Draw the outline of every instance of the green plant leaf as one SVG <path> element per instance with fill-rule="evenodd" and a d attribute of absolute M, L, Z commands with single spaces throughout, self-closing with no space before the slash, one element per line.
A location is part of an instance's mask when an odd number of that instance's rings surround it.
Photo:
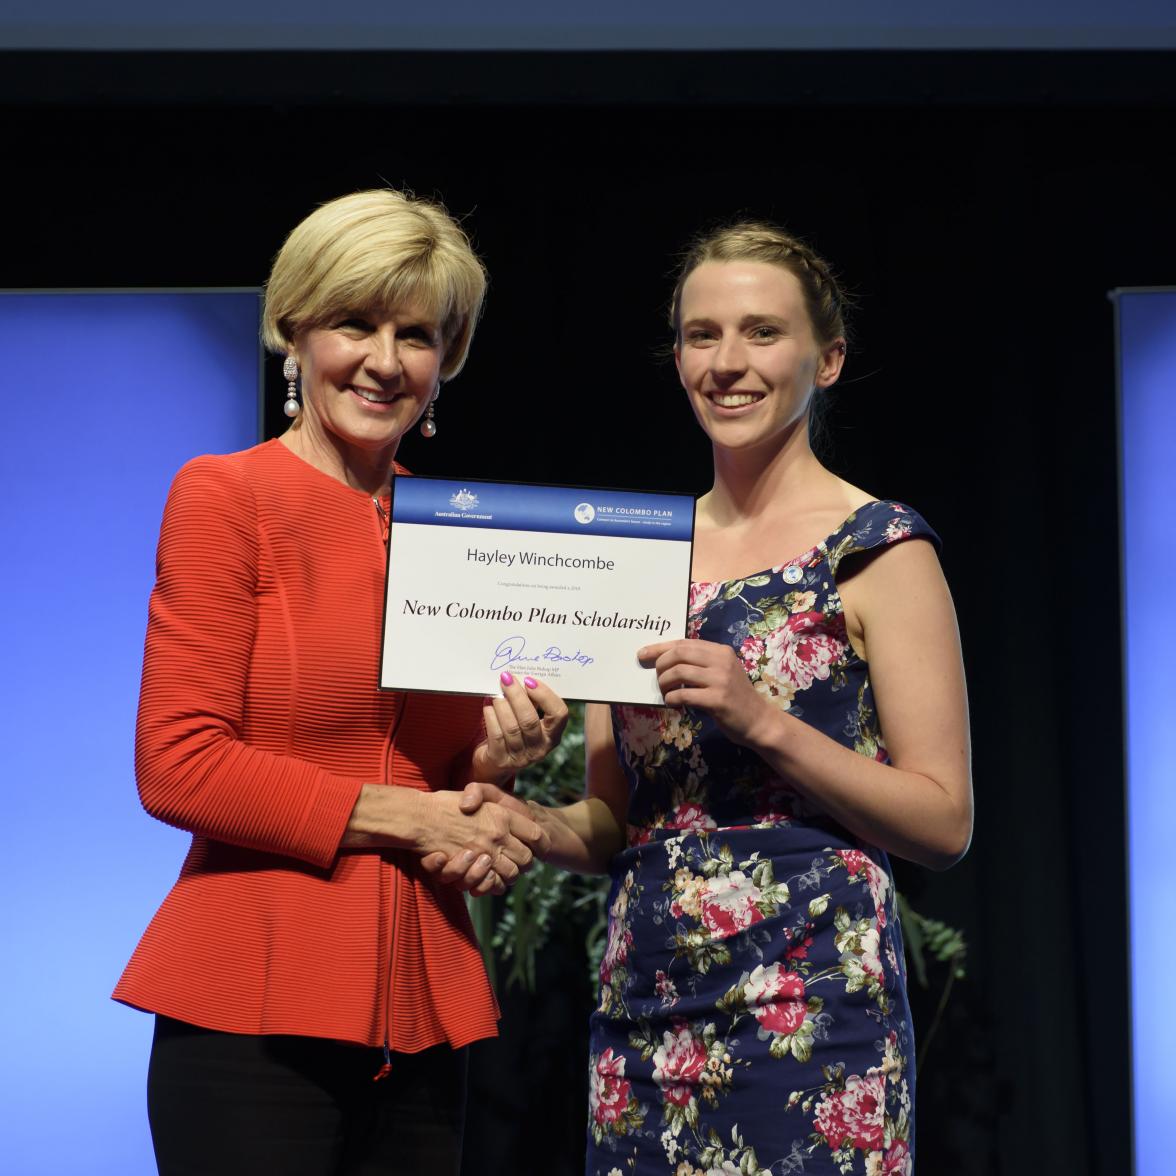
<path fill-rule="evenodd" d="M 897 898 L 908 963 L 913 970 L 918 984 L 925 989 L 928 985 L 925 952 L 925 941 L 920 920 L 909 906 L 905 897 L 899 891 Z"/>

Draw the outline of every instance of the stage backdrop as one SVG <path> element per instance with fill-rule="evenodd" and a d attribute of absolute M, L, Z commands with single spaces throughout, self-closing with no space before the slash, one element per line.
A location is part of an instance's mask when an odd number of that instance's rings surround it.
<path fill-rule="evenodd" d="M 165 494 L 177 467 L 194 454 L 241 449 L 257 440 L 259 409 L 258 292 L 238 291 L 35 294 L 0 293 L 0 361 L 5 397 L 5 432 L 0 469 L 0 528 L 5 582 L 0 614 L 3 816 L 0 826 L 0 935 L 5 963 L 0 973 L 0 1170 L 27 1176 L 143 1176 L 154 1171 L 145 1113 L 145 1071 L 152 1018 L 111 1002 L 109 993 L 147 921 L 177 874 L 189 838 L 145 816 L 138 803 L 132 773 L 132 743 L 147 598 L 154 579 L 154 551 Z"/>
<path fill-rule="evenodd" d="M 554 4 L 547 0 L 435 0 L 430 6 L 406 0 L 343 0 L 327 6 L 316 0 L 208 0 L 199 6 L 164 6 L 153 0 L 108 0 L 99 9 L 89 0 L 6 0 L 0 22 L 0 48 L 75 49 L 424 49 L 428 50 L 489 49 L 833 49 L 1022 48 L 1157 49 L 1176 45 L 1176 23 L 1169 0 L 1035 0 L 959 0 L 949 4 L 920 0 L 843 0 L 835 5 L 788 0 L 748 0 L 719 8 L 707 0 L 596 0 L 591 4 Z"/>
<path fill-rule="evenodd" d="M 1176 575 L 1173 513 L 1176 502 L 1176 464 L 1171 453 L 1176 434 L 1176 289 L 1116 291 L 1119 355 L 1122 570 L 1131 977 L 1134 1140 L 1136 1176 L 1161 1176 L 1172 1171 L 1171 1116 L 1176 1104 L 1176 1016 L 1172 996 L 1172 976 L 1176 968 L 1176 949 L 1170 929 L 1176 902 L 1176 875 L 1172 863 L 1172 838 L 1176 825 L 1176 774 L 1173 769 L 1173 668 L 1176 664 L 1176 615 L 1172 598 Z"/>

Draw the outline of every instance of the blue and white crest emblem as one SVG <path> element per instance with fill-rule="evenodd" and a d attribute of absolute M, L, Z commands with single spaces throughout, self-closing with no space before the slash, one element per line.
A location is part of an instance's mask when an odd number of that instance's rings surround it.
<path fill-rule="evenodd" d="M 470 510 L 478 506 L 479 500 L 477 495 L 471 492 L 467 488 L 463 488 L 449 498 L 450 505 L 457 509 L 464 510 Z"/>

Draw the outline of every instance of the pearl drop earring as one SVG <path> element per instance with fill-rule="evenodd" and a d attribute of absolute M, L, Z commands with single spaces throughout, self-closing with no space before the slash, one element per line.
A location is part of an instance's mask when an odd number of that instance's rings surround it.
<path fill-rule="evenodd" d="M 296 418 L 302 409 L 297 397 L 296 384 L 299 374 L 299 367 L 298 362 L 294 355 L 290 354 L 285 359 L 283 364 L 282 373 L 288 384 L 284 412 L 288 418 Z"/>
<path fill-rule="evenodd" d="M 422 421 L 420 427 L 421 434 L 426 438 L 432 438 L 437 433 L 437 427 L 434 417 L 434 406 L 440 391 L 440 385 L 438 384 L 437 388 L 430 400 L 427 408 L 425 417 Z"/>

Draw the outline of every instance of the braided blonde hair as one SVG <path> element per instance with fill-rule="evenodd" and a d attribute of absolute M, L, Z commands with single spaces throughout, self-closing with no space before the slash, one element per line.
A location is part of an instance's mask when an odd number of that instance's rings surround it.
<path fill-rule="evenodd" d="M 701 264 L 711 261 L 754 261 L 780 266 L 793 274 L 800 284 L 817 341 L 824 347 L 847 336 L 844 315 L 847 299 L 839 286 L 828 263 L 804 242 L 773 223 L 764 221 L 743 221 L 699 235 L 685 251 L 671 300 L 669 318 L 675 337 L 679 338 L 681 323 L 680 312 L 682 292 L 687 278 Z"/>

